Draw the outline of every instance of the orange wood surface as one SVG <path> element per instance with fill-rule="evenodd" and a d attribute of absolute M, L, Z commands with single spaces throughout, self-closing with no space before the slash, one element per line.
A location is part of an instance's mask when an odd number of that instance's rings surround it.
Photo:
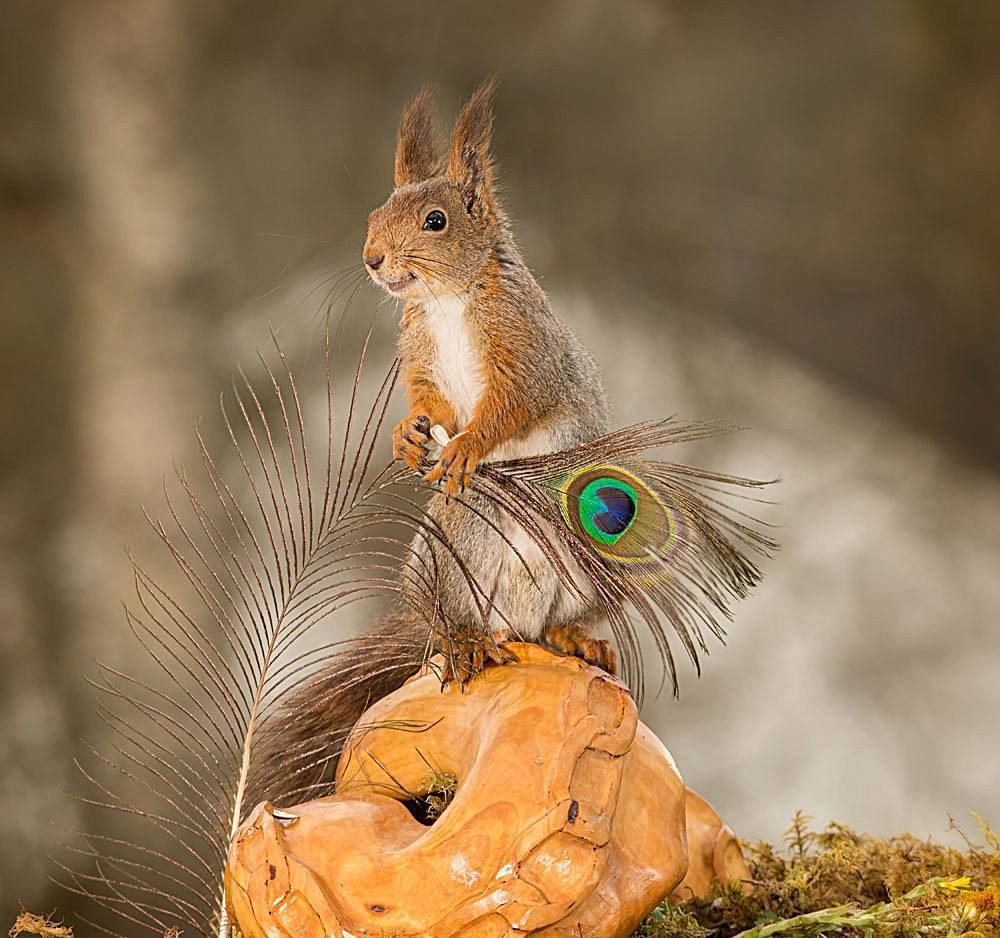
<path fill-rule="evenodd" d="M 514 936 L 626 936 L 660 899 L 704 894 L 717 878 L 740 881 L 749 875 L 735 838 L 709 804 L 686 788 L 666 748 L 638 719 L 635 704 L 625 687 L 599 669 L 528 644 L 511 644 L 517 662 L 485 670 L 463 692 L 456 684 L 443 689 L 431 672 L 417 676 L 366 712 L 351 737 L 340 764 L 336 796 L 280 809 L 296 816 L 293 821 L 264 802 L 249 815 L 232 847 L 226 870 L 230 909 L 245 938 L 387 936 L 432 938 Z M 424 792 L 431 770 L 459 779 L 453 801 L 432 825 L 421 824 L 403 803 Z"/>

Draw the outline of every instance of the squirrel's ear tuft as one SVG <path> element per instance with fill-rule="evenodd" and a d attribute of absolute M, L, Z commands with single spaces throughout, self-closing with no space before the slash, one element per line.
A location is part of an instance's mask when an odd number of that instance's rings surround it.
<path fill-rule="evenodd" d="M 409 183 L 422 181 L 435 175 L 436 165 L 433 141 L 433 121 L 431 109 L 431 90 L 425 86 L 412 100 L 404 113 L 400 126 L 395 159 L 394 178 L 396 188 Z"/>
<path fill-rule="evenodd" d="M 470 213 L 487 214 L 493 207 L 493 182 L 494 170 L 491 148 L 493 121 L 493 98 L 497 80 L 489 78 L 476 88 L 458 115 L 452 134 L 448 158 L 447 177 L 465 191 Z"/>

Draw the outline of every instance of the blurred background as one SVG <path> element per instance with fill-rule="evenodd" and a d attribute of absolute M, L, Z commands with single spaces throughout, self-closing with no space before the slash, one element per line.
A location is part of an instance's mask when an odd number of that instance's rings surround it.
<path fill-rule="evenodd" d="M 671 749 L 687 781 L 708 797 L 743 838 L 779 838 L 795 808 L 884 835 L 904 830 L 945 839 L 949 813 L 962 821 L 972 809 L 1000 823 L 1000 647 L 1000 366 L 1000 4 L 985 2 L 715 2 L 519 0 L 502 4 L 210 1 L 3 0 L 0 36 L 0 671 L 1 893 L 5 915 L 19 898 L 36 910 L 69 904 L 46 880 L 51 829 L 93 826 L 92 809 L 69 800 L 81 738 L 105 744 L 85 680 L 97 656 L 127 668 L 132 653 L 119 600 L 131 590 L 126 544 L 158 571 L 168 568 L 140 508 L 160 511 L 162 476 L 194 453 L 193 419 L 204 414 L 208 437 L 219 440 L 218 394 L 274 328 L 296 361 L 321 341 L 320 315 L 337 273 L 358 265 L 367 212 L 389 194 L 395 126 L 403 103 L 426 80 L 437 85 L 442 124 L 485 73 L 500 75 L 496 147 L 506 199 L 525 253 L 563 317 L 583 336 L 604 368 L 618 424 L 668 414 L 729 420 L 752 430 L 694 447 L 686 459 L 741 474 L 783 478 L 772 510 L 784 547 L 699 678 L 684 670 L 681 699 L 650 699 L 643 715 Z M 396 310 L 366 285 L 341 312 L 356 336 L 377 313 L 375 358 L 390 361 Z"/>

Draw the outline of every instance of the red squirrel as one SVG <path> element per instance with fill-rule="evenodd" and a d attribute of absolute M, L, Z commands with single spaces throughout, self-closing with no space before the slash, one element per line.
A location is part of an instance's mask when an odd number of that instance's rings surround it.
<path fill-rule="evenodd" d="M 475 512 L 456 502 L 479 463 L 564 451 L 607 432 L 608 407 L 597 364 L 571 330 L 554 315 L 547 297 L 520 254 L 494 188 L 495 168 L 491 149 L 494 84 L 489 80 L 475 90 L 457 117 L 444 161 L 435 154 L 429 93 L 421 91 L 403 114 L 395 158 L 395 188 L 386 202 L 370 214 L 363 261 L 373 281 L 404 304 L 398 338 L 401 378 L 410 412 L 393 434 L 393 455 L 414 470 L 426 466 L 433 425 L 442 427 L 450 439 L 423 478 L 440 487 L 428 509 L 489 599 L 488 617 L 493 641 L 480 641 L 483 615 L 472 589 L 446 552 L 438 550 L 434 558 L 441 573 L 441 600 L 445 613 L 467 637 L 458 671 L 463 679 L 497 656 L 496 641 L 515 636 L 588 660 L 614 673 L 616 660 L 608 642 L 593 638 L 588 627 L 599 618 L 596 601 L 585 604 L 562 588 L 550 563 L 523 530 L 501 519 L 493 506 L 470 492 L 463 497 Z M 426 555 L 435 549 L 419 537 L 414 549 Z M 487 522 L 500 524 L 516 551 Z"/>

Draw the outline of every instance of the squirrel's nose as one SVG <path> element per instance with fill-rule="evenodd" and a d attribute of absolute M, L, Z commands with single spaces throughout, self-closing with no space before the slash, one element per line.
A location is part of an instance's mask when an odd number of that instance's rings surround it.
<path fill-rule="evenodd" d="M 373 271 L 378 269 L 384 261 L 385 257 L 384 253 L 377 256 L 369 255 L 364 256 L 364 263 Z"/>

